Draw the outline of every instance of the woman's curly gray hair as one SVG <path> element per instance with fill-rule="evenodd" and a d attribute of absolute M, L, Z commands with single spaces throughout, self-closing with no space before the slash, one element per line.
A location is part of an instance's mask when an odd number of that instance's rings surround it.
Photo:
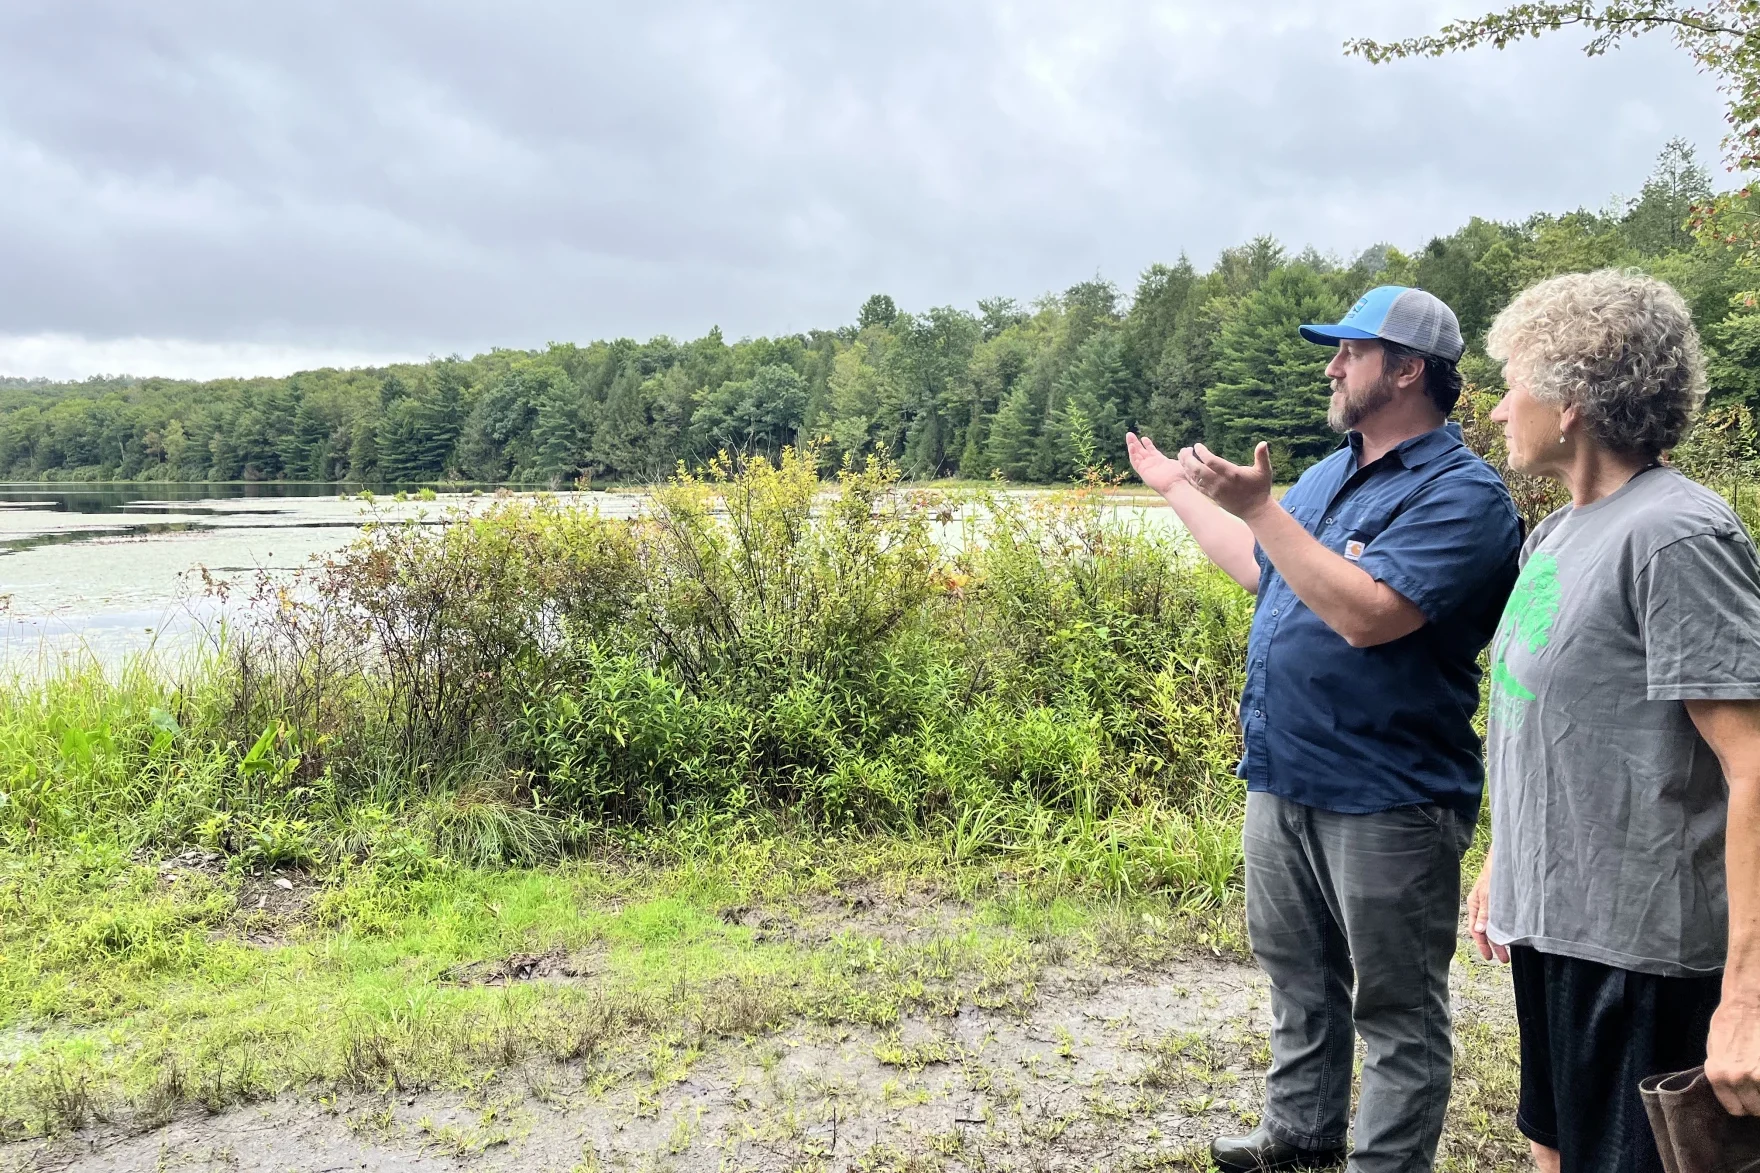
<path fill-rule="evenodd" d="M 1670 285 L 1632 270 L 1607 269 L 1555 277 L 1528 288 L 1497 316 L 1487 337 L 1487 353 L 1515 369 L 1536 399 L 1562 406 L 1576 405 L 1590 437 L 1611 450 L 1654 458 L 1675 446 L 1685 435 L 1705 396 L 1706 378 L 1699 337 L 1685 301 Z"/>

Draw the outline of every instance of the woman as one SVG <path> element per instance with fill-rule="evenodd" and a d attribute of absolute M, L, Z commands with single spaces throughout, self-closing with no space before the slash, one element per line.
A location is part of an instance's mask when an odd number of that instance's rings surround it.
<path fill-rule="evenodd" d="M 1487 755 L 1494 847 L 1468 900 L 1469 927 L 1482 955 L 1512 964 L 1521 1041 L 1520 1125 L 1542 1170 L 1599 1172 L 1663 1169 L 1636 1088 L 1643 1076 L 1704 1064 L 1723 1104 L 1733 1113 L 1760 1114 L 1760 569 L 1750 537 L 1723 500 L 1664 462 L 1704 398 L 1703 359 L 1687 307 L 1672 287 L 1635 273 L 1609 270 L 1553 278 L 1522 293 L 1493 323 L 1487 350 L 1504 364 L 1509 391 L 1491 417 L 1504 425 L 1511 469 L 1558 479 L 1572 502 L 1544 520 L 1524 544 L 1521 574 L 1491 648 L 1492 700 Z"/>

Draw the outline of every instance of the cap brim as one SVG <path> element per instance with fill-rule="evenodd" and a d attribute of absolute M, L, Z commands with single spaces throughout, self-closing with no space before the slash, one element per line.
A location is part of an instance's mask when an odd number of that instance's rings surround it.
<path fill-rule="evenodd" d="M 1305 340 L 1319 344 L 1331 344 L 1343 340 L 1368 340 L 1377 339 L 1378 335 L 1358 327 L 1339 324 L 1306 324 L 1299 327 L 1299 333 Z"/>

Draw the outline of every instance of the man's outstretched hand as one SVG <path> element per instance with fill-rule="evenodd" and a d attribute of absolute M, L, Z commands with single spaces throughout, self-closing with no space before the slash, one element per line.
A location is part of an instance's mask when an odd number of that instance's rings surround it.
<path fill-rule="evenodd" d="M 1181 450 L 1179 460 L 1185 480 L 1226 511 L 1250 522 L 1256 513 L 1272 503 L 1273 472 L 1267 443 L 1262 442 L 1257 445 L 1252 466 L 1236 465 L 1215 455 L 1201 444 Z"/>
<path fill-rule="evenodd" d="M 1178 461 L 1159 452 L 1152 440 L 1127 431 L 1126 441 L 1127 450 L 1132 467 L 1145 485 L 1158 493 L 1165 493 L 1175 485 L 1185 480 L 1185 474 Z"/>

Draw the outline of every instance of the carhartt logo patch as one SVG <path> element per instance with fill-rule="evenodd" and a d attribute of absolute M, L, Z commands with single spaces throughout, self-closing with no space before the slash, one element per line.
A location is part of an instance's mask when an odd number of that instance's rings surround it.
<path fill-rule="evenodd" d="M 1347 559 L 1354 562 L 1359 561 L 1365 550 L 1365 542 L 1353 539 L 1346 542 L 1344 554 Z"/>

